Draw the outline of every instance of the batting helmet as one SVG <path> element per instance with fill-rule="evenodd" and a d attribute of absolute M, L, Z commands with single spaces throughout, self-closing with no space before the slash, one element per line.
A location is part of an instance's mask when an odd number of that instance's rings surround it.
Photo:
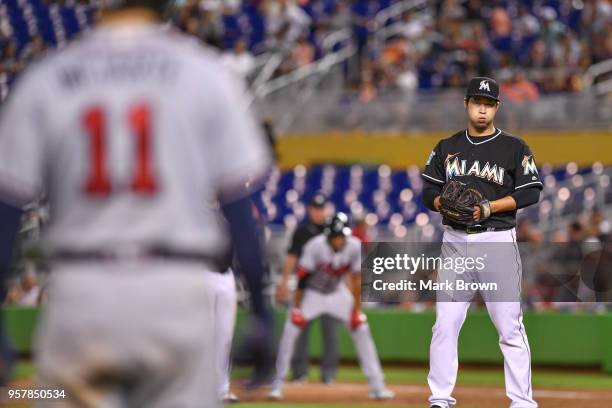
<path fill-rule="evenodd" d="M 329 236 L 332 235 L 339 235 L 346 236 L 351 235 L 351 230 L 348 226 L 348 219 L 347 215 L 341 212 L 337 212 L 328 222 L 324 230 L 324 233 Z"/>

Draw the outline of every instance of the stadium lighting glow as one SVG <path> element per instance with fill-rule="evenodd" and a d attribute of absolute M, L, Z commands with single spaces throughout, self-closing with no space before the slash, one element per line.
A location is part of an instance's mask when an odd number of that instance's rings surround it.
<path fill-rule="evenodd" d="M 407 229 L 404 225 L 400 225 L 394 229 L 394 235 L 398 238 L 405 238 L 407 234 Z"/>
<path fill-rule="evenodd" d="M 413 200 L 414 194 L 411 189 L 407 188 L 406 188 L 402 190 L 400 194 L 400 200 L 403 202 L 409 202 Z"/>
<path fill-rule="evenodd" d="M 429 220 L 429 216 L 425 213 L 420 213 L 416 216 L 415 220 L 416 224 L 421 227 L 422 227 L 428 224 Z"/>
<path fill-rule="evenodd" d="M 389 220 L 389 224 L 395 226 L 401 225 L 403 221 L 403 217 L 402 215 L 398 213 L 393 213 L 395 214 L 392 214 Z"/>
<path fill-rule="evenodd" d="M 305 166 L 300 164 L 301 165 L 296 165 L 294 168 L 294 173 L 295 177 L 305 177 L 306 175 L 306 170 Z"/>
<path fill-rule="evenodd" d="M 391 168 L 387 165 L 380 165 L 378 169 L 378 173 L 379 177 L 383 178 L 387 178 L 390 177 L 391 173 Z"/>
<path fill-rule="evenodd" d="M 375 226 L 378 224 L 378 220 L 379 220 L 377 215 L 373 213 L 369 213 L 365 218 L 365 221 L 367 225 L 371 226 Z"/>
<path fill-rule="evenodd" d="M 566 201 L 570 198 L 571 194 L 570 190 L 568 188 L 564 187 L 560 189 L 558 193 L 558 198 L 562 201 Z"/>

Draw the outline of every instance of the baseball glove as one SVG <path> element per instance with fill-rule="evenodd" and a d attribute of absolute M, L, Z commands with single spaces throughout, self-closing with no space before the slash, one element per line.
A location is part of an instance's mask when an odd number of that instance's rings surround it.
<path fill-rule="evenodd" d="M 469 226 L 477 224 L 489 218 L 491 213 L 489 201 L 484 196 L 475 186 L 461 182 L 457 180 L 450 180 L 442 190 L 440 198 L 440 212 L 444 218 L 454 223 L 461 225 Z M 480 219 L 475 220 L 473 215 L 476 207 L 480 207 Z"/>

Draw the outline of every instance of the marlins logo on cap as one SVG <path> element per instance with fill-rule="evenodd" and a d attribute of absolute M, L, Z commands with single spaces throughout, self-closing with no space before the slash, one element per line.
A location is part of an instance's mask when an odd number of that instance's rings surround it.
<path fill-rule="evenodd" d="M 499 102 L 499 87 L 498 83 L 494 80 L 490 78 L 484 77 L 476 77 L 471 79 L 468 85 L 466 93 L 466 98 L 477 96 L 481 96 L 493 99 Z"/>

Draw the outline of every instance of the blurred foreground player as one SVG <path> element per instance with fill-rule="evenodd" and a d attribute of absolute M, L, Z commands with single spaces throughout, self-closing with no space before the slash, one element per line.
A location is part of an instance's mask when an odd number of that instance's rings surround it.
<path fill-rule="evenodd" d="M 214 340 L 214 296 L 201 271 L 219 272 L 218 257 L 226 251 L 228 236 L 216 221 L 221 209 L 228 223 L 234 247 L 251 294 L 253 338 L 267 341 L 271 336 L 270 316 L 261 293 L 263 268 L 260 248 L 246 185 L 253 186 L 268 168 L 268 155 L 253 118 L 247 113 L 241 92 L 211 55 L 192 40 L 164 29 L 159 20 L 166 2 L 150 0 L 111 1 L 112 7 L 103 11 L 101 25 L 68 48 L 44 60 L 24 74 L 3 109 L 0 124 L 0 222 L 1 228 L 0 246 L 12 246 L 19 223 L 20 206 L 46 191 L 52 205 L 46 240 L 53 265 L 49 286 L 49 302 L 44 311 L 37 341 L 37 371 L 43 387 L 65 390 L 67 399 L 49 404 L 54 407 L 215 407 L 218 403 Z"/>
<path fill-rule="evenodd" d="M 300 280 L 296 291 L 292 308 L 287 317 L 279 347 L 276 365 L 276 376 L 268 397 L 274 400 L 283 399 L 282 389 L 297 338 L 309 322 L 323 314 L 328 314 L 344 322 L 350 333 L 356 349 L 360 365 L 369 383 L 369 395 L 371 399 L 386 400 L 394 398 L 394 392 L 386 388 L 381 366 L 365 315 L 361 311 L 361 244 L 358 238 L 353 237 L 347 224 L 347 215 L 338 212 L 326 226 L 324 232 L 311 239 L 306 245 L 298 262 L 297 273 Z M 342 280 L 349 279 L 350 291 Z"/>
<path fill-rule="evenodd" d="M 499 345 L 504 357 L 506 392 L 513 408 L 537 408 L 537 403 L 532 399 L 530 350 L 523 322 L 520 298 L 522 271 L 515 230 L 517 209 L 538 203 L 542 186 L 533 155 L 525 141 L 494 127 L 494 119 L 499 107 L 499 86 L 492 78 L 477 77 L 470 80 L 464 101 L 468 122 L 467 128 L 439 142 L 431 154 L 422 175 L 424 181 L 423 200 L 428 209 L 441 212 L 445 229 L 442 245 L 442 258 L 486 259 L 485 268 L 476 273 L 473 269 L 465 273 L 442 267 L 438 271 L 438 281 L 444 284 L 459 279 L 476 283 L 484 279 L 494 279 L 500 288 L 500 292 L 481 292 L 489 314 L 499 334 Z M 457 403 L 452 394 L 456 382 L 458 367 L 458 337 L 475 291 L 437 291 L 436 317 L 430 349 L 430 367 L 428 382 L 431 392 L 429 400 L 432 408 L 451 408 Z M 464 203 L 471 193 L 482 197 L 470 206 Z"/>

